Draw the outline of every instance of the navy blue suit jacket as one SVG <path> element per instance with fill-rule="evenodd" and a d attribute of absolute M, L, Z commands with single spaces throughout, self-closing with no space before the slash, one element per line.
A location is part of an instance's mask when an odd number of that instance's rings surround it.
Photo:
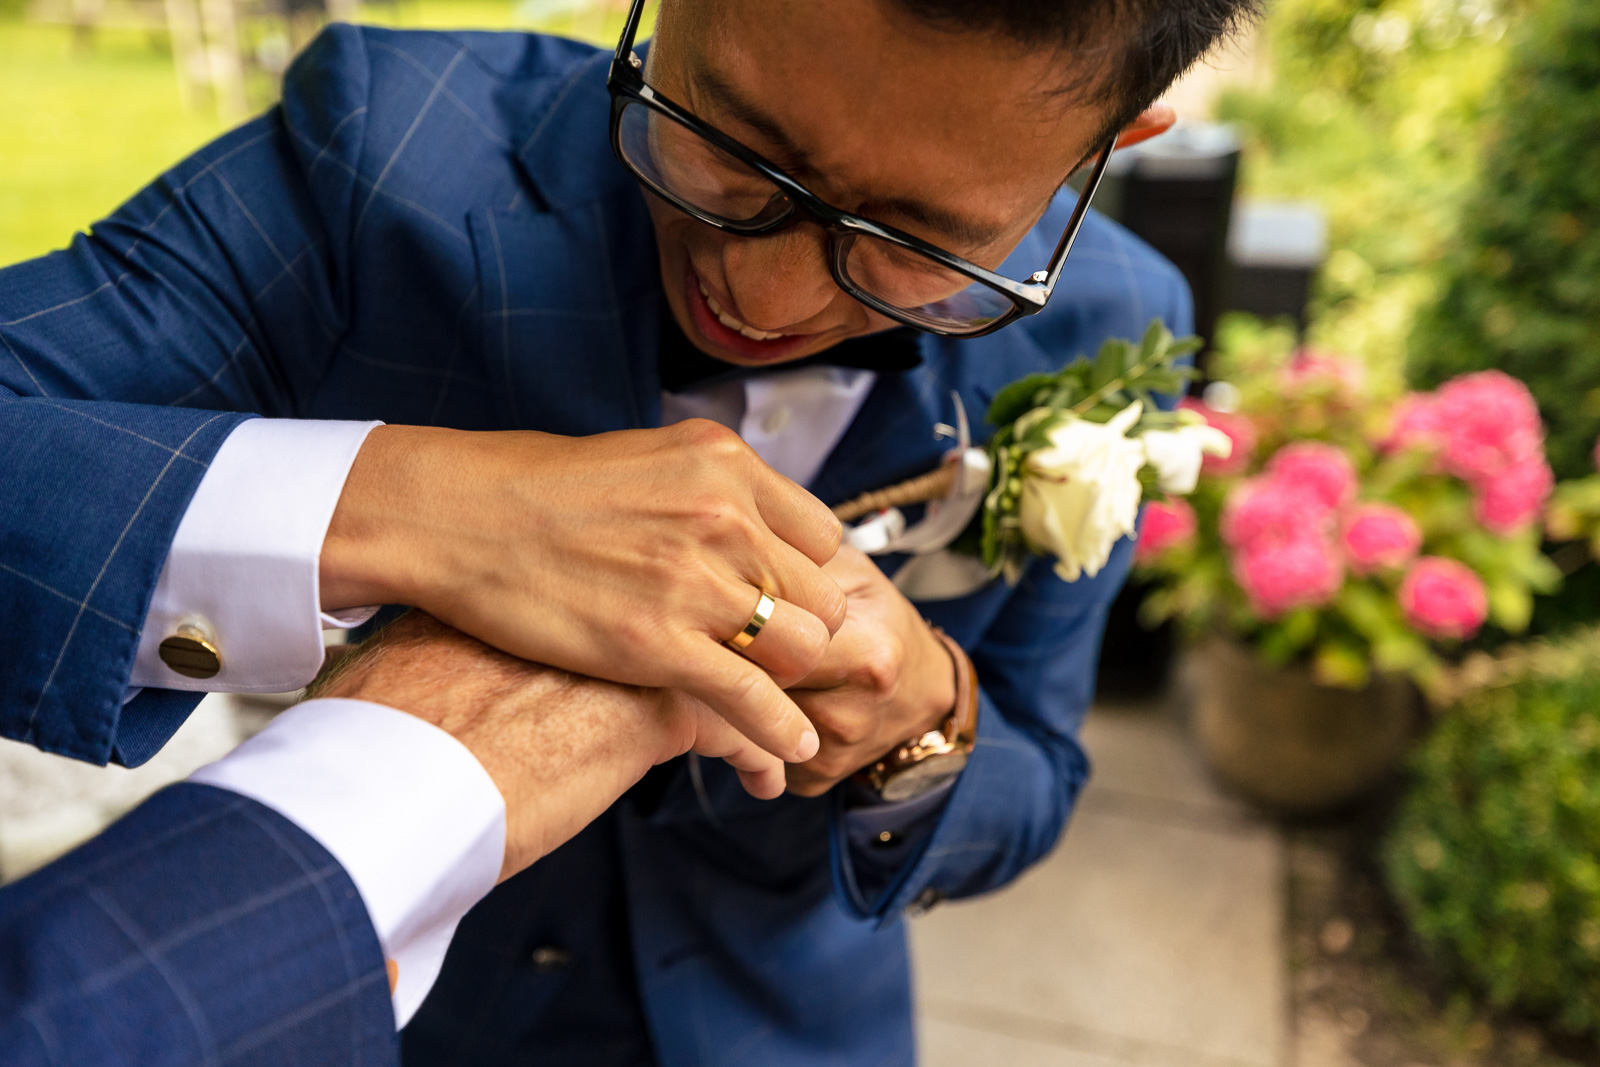
<path fill-rule="evenodd" d="M 399 1062 L 399 1047 L 380 945 L 354 883 L 325 849 L 291 822 L 255 801 L 208 786 L 184 783 L 159 793 L 91 842 L 0 892 L 0 1062 L 9 1067 L 386 1067 Z"/>
<path fill-rule="evenodd" d="M 290 70 L 282 105 L 180 164 L 66 251 L 0 273 L 0 575 L 0 622 L 9 656 L 0 686 L 0 731 L 81 759 L 139 762 L 169 737 L 194 698 L 160 690 L 120 705 L 138 627 L 173 531 L 209 457 L 239 419 L 256 414 L 584 434 L 659 423 L 658 328 L 664 302 L 644 193 L 611 156 L 607 139 L 606 54 L 567 41 L 519 34 L 412 33 L 333 27 Z M 1100 577 L 1067 585 L 1040 563 L 1013 588 L 1002 584 L 924 610 L 972 653 L 983 685 L 978 749 L 935 820 L 887 849 L 850 847 L 841 798 L 754 803 L 719 765 L 696 783 L 682 766 L 646 799 L 627 799 L 565 848 L 501 887 L 464 923 L 435 993 L 408 1031 L 407 1055 L 419 1062 L 659 1062 L 663 1064 L 889 1064 L 911 1057 L 910 993 L 900 916 L 912 904 L 1000 887 L 1055 844 L 1088 768 L 1074 735 L 1089 702 L 1105 610 L 1127 570 L 1126 542 Z M 1095 350 L 1106 337 L 1136 337 L 1158 315 L 1179 335 L 1192 324 L 1188 291 L 1172 266 L 1112 223 L 1091 216 L 1048 310 L 989 337 L 965 341 L 923 337 L 920 368 L 882 376 L 811 488 L 830 504 L 933 467 L 943 447 L 930 430 L 951 417 L 952 390 L 977 414 L 1001 385 Z M 1014 277 L 1043 267 L 1071 207 L 1063 198 L 1005 266 Z"/>

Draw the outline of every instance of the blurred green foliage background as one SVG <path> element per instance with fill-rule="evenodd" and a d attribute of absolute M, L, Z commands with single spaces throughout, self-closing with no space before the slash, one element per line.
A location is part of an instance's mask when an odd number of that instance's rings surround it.
<path fill-rule="evenodd" d="M 22 23 L 14 11 L 0 21 L 0 177 L 0 265 L 63 246 L 71 234 L 118 205 L 140 185 L 223 129 L 214 117 L 187 112 L 179 104 L 176 79 L 169 55 L 140 34 L 107 33 L 100 36 L 91 55 L 72 55 L 68 28 Z"/>
<path fill-rule="evenodd" d="M 1538 399 L 1547 424 L 1549 458 L 1559 478 L 1583 477 L 1594 472 L 1593 450 L 1600 431 L 1600 5 L 1590 0 L 1548 0 L 1521 20 L 1493 111 L 1486 121 L 1479 182 L 1462 211 L 1460 234 L 1443 265 L 1439 299 L 1420 318 L 1411 351 L 1412 376 L 1427 385 L 1463 372 L 1495 366 L 1524 381 Z"/>
<path fill-rule="evenodd" d="M 1600 425 L 1600 156 L 1600 6 L 1593 0 L 1277 0 L 1271 6 L 1263 40 L 1272 76 L 1265 84 L 1232 90 L 1219 101 L 1218 113 L 1245 132 L 1245 194 L 1316 201 L 1328 212 L 1331 253 L 1317 283 L 1310 342 L 1363 358 L 1378 377 L 1428 388 L 1455 374 L 1496 365 L 1528 383 L 1550 431 L 1550 457 L 1559 477 L 1579 477 L 1593 470 L 1591 454 Z M 1600 617 L 1600 568 L 1590 562 L 1569 575 L 1560 592 L 1538 601 L 1532 632 L 1550 633 Z"/>
<path fill-rule="evenodd" d="M 1447 972 L 1467 978 L 1493 1006 L 1552 1019 L 1562 1030 L 1600 1035 L 1600 632 L 1587 631 L 1532 655 L 1537 667 L 1471 695 L 1442 719 L 1414 761 L 1413 784 L 1385 847 L 1385 864 L 1391 888 L 1423 946 Z"/>
<path fill-rule="evenodd" d="M 1262 38 L 1272 76 L 1265 86 L 1227 91 L 1218 103 L 1218 118 L 1234 122 L 1246 133 L 1245 194 L 1317 202 L 1328 214 L 1331 253 L 1317 289 L 1311 342 L 1365 358 L 1376 372 L 1400 375 L 1416 311 L 1433 300 L 1437 285 L 1431 271 L 1455 239 L 1462 204 L 1472 187 L 1481 149 L 1480 129 L 1505 63 L 1507 37 L 1521 0 L 1275 0 Z"/>
<path fill-rule="evenodd" d="M 87 45 L 76 42 L 70 27 L 26 21 L 21 0 L 0 0 L 0 266 L 65 246 L 72 234 L 108 213 L 161 172 L 226 128 L 214 113 L 183 108 L 171 54 L 165 40 L 138 31 L 96 30 Z M 367 6 L 361 21 L 412 28 L 542 29 L 610 45 L 620 29 L 621 11 L 612 3 L 589 12 L 574 4 L 517 3 L 512 0 L 405 0 Z"/>

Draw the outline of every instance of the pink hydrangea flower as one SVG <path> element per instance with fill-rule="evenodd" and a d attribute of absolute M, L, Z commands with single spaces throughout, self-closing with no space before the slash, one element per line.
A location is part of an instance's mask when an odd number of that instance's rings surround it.
<path fill-rule="evenodd" d="M 1409 624 L 1428 636 L 1441 639 L 1466 639 L 1472 637 L 1486 620 L 1488 611 L 1487 596 L 1483 582 L 1470 568 L 1455 560 L 1432 556 L 1419 558 L 1402 580 L 1398 593 L 1400 606 Z"/>
<path fill-rule="evenodd" d="M 1482 524 L 1493 533 L 1505 536 L 1525 529 L 1539 517 L 1554 487 L 1553 473 L 1542 455 L 1534 454 L 1477 483 L 1474 514 Z"/>
<path fill-rule="evenodd" d="M 1319 535 L 1309 535 L 1278 542 L 1263 542 L 1235 553 L 1232 563 L 1234 577 L 1248 598 L 1252 609 L 1263 618 L 1274 618 L 1293 608 L 1323 606 L 1337 593 L 1343 582 L 1343 568 L 1337 552 L 1327 538 Z"/>
<path fill-rule="evenodd" d="M 1521 382 L 1495 369 L 1453 378 L 1438 390 L 1436 403 L 1439 429 L 1443 436 L 1443 458 L 1449 472 L 1475 485 L 1526 459 L 1543 453 L 1543 430 L 1536 404 L 1529 390 Z"/>
<path fill-rule="evenodd" d="M 1597 439 L 1593 454 L 1593 462 L 1597 469 L 1600 470 L 1600 439 Z"/>
<path fill-rule="evenodd" d="M 1382 444 L 1385 451 L 1396 451 L 1409 448 L 1437 449 L 1443 447 L 1444 441 L 1436 399 L 1431 393 L 1409 393 L 1396 404 L 1389 433 Z"/>
<path fill-rule="evenodd" d="M 1231 547 L 1242 550 L 1314 536 L 1325 536 L 1330 512 L 1317 492 L 1305 484 L 1268 477 L 1257 477 L 1239 484 L 1227 496 L 1220 524 L 1221 538 Z"/>
<path fill-rule="evenodd" d="M 1355 469 L 1349 457 L 1336 446 L 1320 442 L 1306 441 L 1289 444 L 1278 451 L 1267 464 L 1266 473 L 1274 481 L 1304 486 L 1317 498 L 1326 513 L 1341 509 L 1354 498 L 1357 484 Z"/>
<path fill-rule="evenodd" d="M 1195 512 L 1188 502 L 1180 498 L 1170 498 L 1165 501 L 1156 501 L 1146 505 L 1135 551 L 1136 562 L 1148 562 L 1171 548 L 1189 542 L 1197 531 L 1197 521 Z"/>
<path fill-rule="evenodd" d="M 1186 398 L 1180 402 L 1180 408 L 1198 413 L 1211 425 L 1229 437 L 1233 448 L 1227 458 L 1206 454 L 1201 468 L 1206 473 L 1223 476 L 1241 473 L 1249 468 L 1258 442 L 1258 434 L 1254 425 L 1248 417 L 1240 414 L 1217 411 L 1196 398 Z"/>
<path fill-rule="evenodd" d="M 1358 361 L 1349 357 L 1310 348 L 1302 348 L 1295 353 L 1284 366 L 1282 374 L 1283 385 L 1292 390 L 1310 386 L 1331 387 L 1348 396 L 1357 396 L 1365 385 L 1365 367 Z"/>
<path fill-rule="evenodd" d="M 1352 570 L 1359 574 L 1365 575 L 1388 569 L 1397 569 L 1411 562 L 1421 547 L 1422 535 L 1419 527 L 1408 513 L 1391 505 L 1374 503 L 1358 506 L 1346 517 L 1342 532 L 1342 547 Z"/>

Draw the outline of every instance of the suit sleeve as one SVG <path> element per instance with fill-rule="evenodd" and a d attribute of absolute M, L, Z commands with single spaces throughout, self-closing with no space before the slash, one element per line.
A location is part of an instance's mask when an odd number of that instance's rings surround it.
<path fill-rule="evenodd" d="M 909 908 L 926 908 L 943 899 L 975 895 L 1005 885 L 1056 846 L 1089 772 L 1089 762 L 1076 737 L 1092 700 L 1107 612 L 1130 569 L 1134 541 L 1124 538 L 1098 576 L 1067 584 L 1054 574 L 1052 560 L 1035 559 L 971 653 L 980 683 L 978 740 L 968 764 L 943 802 L 906 826 L 891 848 L 874 848 L 849 832 L 851 815 L 841 803 L 830 840 L 837 892 L 846 909 L 857 917 L 887 923 Z M 1193 329 L 1192 298 L 1178 271 L 1164 264 L 1130 303 L 1135 308 L 1154 306 L 1175 335 L 1183 336 Z M 1137 336 L 1146 322 L 1105 323 L 1105 336 Z M 941 619 L 941 604 L 923 605 L 932 621 L 957 629 L 957 619 Z"/>
<path fill-rule="evenodd" d="M 283 105 L 210 145 L 163 176 L 65 250 L 0 270 L 0 578 L 0 630 L 6 652 L 0 676 L 0 734 L 76 759 L 135 765 L 157 751 L 197 703 L 198 695 L 149 688 L 123 707 L 141 623 L 178 524 L 211 459 L 232 430 L 252 413 L 294 417 L 315 392 L 347 326 L 349 238 L 359 223 L 367 68 L 361 34 L 348 26 L 323 35 L 290 71 Z"/>
<path fill-rule="evenodd" d="M 355 885 L 324 848 L 287 819 L 253 800 L 211 786 L 184 784 L 164 790 L 88 844 L 0 893 L 0 1048 L 9 1067 L 80 1064 L 174 1067 L 207 1064 L 383 1067 L 400 1062 L 382 951 Z"/>

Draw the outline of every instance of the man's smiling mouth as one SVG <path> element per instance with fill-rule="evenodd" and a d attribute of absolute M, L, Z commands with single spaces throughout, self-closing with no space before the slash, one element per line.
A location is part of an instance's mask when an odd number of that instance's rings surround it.
<path fill-rule="evenodd" d="M 703 283 L 699 283 L 699 290 L 711 311 L 723 325 L 749 339 L 759 341 L 767 341 L 789 336 L 783 332 L 764 331 L 742 322 L 727 312 L 720 304 Z"/>

